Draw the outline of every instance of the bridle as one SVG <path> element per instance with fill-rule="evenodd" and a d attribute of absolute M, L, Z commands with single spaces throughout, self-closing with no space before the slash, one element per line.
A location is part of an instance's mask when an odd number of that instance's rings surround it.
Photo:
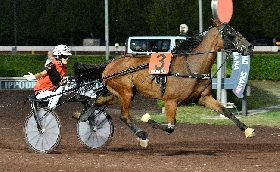
<path fill-rule="evenodd" d="M 224 44 L 224 51 L 230 53 L 234 51 L 237 51 L 243 55 L 247 55 L 251 53 L 252 51 L 253 46 L 249 44 L 248 43 L 244 37 L 238 32 L 232 28 L 229 24 L 224 24 L 221 26 L 213 26 L 209 27 L 207 31 L 205 31 L 186 40 L 180 43 L 180 45 L 175 47 L 171 52 L 174 54 L 196 55 L 201 54 L 217 53 L 220 50 L 205 52 L 192 52 L 193 49 L 196 48 L 199 43 L 201 43 L 204 38 L 213 27 L 217 28 L 223 40 Z M 195 39 L 198 38 L 200 39 Z M 192 46 L 195 45 L 197 46 Z"/>
<path fill-rule="evenodd" d="M 251 53 L 252 51 L 252 46 L 250 45 L 246 45 L 246 38 L 243 37 L 240 33 L 235 30 L 230 26 L 228 24 L 224 24 L 222 28 L 218 29 L 222 37 L 224 42 L 224 46 L 226 51 L 236 51 L 236 50 L 243 55 L 247 55 Z"/>

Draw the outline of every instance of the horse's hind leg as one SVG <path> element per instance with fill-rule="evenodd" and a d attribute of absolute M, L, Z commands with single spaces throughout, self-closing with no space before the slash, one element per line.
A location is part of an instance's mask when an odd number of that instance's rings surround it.
<path fill-rule="evenodd" d="M 133 132 L 138 138 L 139 142 L 140 140 L 140 145 L 143 147 L 147 147 L 148 143 L 147 136 L 148 138 L 148 133 L 142 130 L 138 127 L 136 125 L 131 119 L 129 111 L 130 106 L 132 98 L 133 98 L 133 93 L 132 88 L 128 88 L 130 87 L 125 88 L 121 87 L 123 88 L 117 92 L 116 90 L 113 91 L 116 96 L 120 99 L 121 105 L 121 119 Z"/>
<path fill-rule="evenodd" d="M 245 132 L 245 136 L 247 137 L 251 137 L 255 136 L 255 132 L 254 129 L 250 128 L 249 128 L 243 123 L 239 120 L 227 109 L 223 106 L 216 100 L 210 95 L 206 95 L 208 96 L 201 97 L 198 102 L 200 104 L 205 106 L 222 114 L 227 117 L 235 123 L 241 130 L 241 131 Z"/>

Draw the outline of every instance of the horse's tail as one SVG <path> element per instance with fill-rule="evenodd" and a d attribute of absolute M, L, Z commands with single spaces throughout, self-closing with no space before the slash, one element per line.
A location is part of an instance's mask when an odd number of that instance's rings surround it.
<path fill-rule="evenodd" d="M 102 77 L 102 73 L 105 68 L 112 60 L 108 60 L 98 64 L 84 64 L 80 62 L 76 62 L 73 67 L 74 75 L 74 76 L 80 80 L 90 80 L 101 79 Z"/>

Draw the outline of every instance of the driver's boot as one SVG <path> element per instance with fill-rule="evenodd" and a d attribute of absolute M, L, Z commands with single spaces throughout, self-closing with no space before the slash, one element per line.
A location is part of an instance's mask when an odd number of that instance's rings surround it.
<path fill-rule="evenodd" d="M 94 112 L 97 108 L 97 106 L 96 105 L 92 105 L 89 109 L 80 115 L 80 121 L 82 122 L 86 122 L 91 115 L 91 114 L 95 113 Z"/>

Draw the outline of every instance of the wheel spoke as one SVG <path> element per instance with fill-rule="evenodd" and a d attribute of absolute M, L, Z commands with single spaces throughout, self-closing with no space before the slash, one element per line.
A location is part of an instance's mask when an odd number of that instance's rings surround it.
<path fill-rule="evenodd" d="M 112 132 L 113 125 L 110 119 L 111 118 L 107 118 L 107 114 L 105 112 L 101 112 L 98 116 L 95 117 L 94 122 L 95 127 L 96 125 L 96 130 L 91 130 L 90 124 L 87 120 L 87 122 L 82 122 L 78 121 L 77 128 L 77 135 L 79 140 L 84 147 L 91 149 L 95 149 L 101 147 L 108 142 L 110 138 L 111 138 L 113 133 Z M 95 114 L 99 113 L 99 111 L 95 111 Z"/>

